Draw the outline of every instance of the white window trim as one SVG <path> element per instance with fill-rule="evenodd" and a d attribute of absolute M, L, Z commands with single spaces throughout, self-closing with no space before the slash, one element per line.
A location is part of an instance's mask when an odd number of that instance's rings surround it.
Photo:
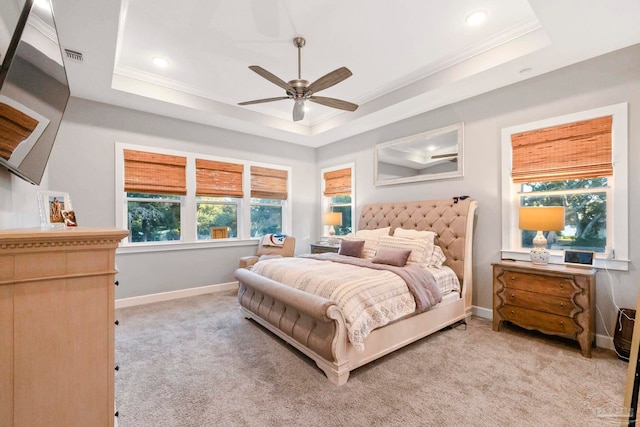
<path fill-rule="evenodd" d="M 511 143 L 512 134 L 610 115 L 612 116 L 612 151 L 614 170 L 613 182 L 609 183 L 614 205 L 607 210 L 613 215 L 607 215 L 607 230 L 613 229 L 612 237 L 604 253 L 595 255 L 594 267 L 617 270 L 629 270 L 628 235 L 628 123 L 628 103 L 622 103 L 528 123 L 502 129 L 502 259 L 530 260 L 528 250 L 518 249 L 517 209 L 519 200 L 516 196 L 517 185 L 513 184 L 511 177 L 512 154 Z M 549 263 L 563 264 L 563 251 L 552 250 Z"/>
<path fill-rule="evenodd" d="M 282 204 L 282 233 L 287 234 L 292 234 L 292 171 L 291 167 L 260 162 L 217 156 L 213 156 L 199 153 L 166 149 L 119 142 L 115 143 L 115 223 L 118 228 L 127 229 L 127 206 L 124 188 L 124 149 L 187 157 L 186 174 L 187 195 L 181 197 L 181 241 L 130 243 L 128 237 L 124 239 L 117 253 L 165 251 L 191 249 L 198 249 L 209 247 L 241 246 L 255 243 L 258 239 L 250 237 L 250 214 L 251 198 L 250 191 L 251 187 L 250 170 L 251 166 L 264 167 L 281 170 L 286 170 L 288 174 L 287 185 L 288 199 Z M 216 161 L 243 164 L 243 188 L 244 196 L 239 205 L 238 214 L 238 238 L 203 240 L 197 239 L 195 162 L 195 158 Z"/>
<path fill-rule="evenodd" d="M 324 168 L 320 172 L 320 183 L 321 213 L 319 221 L 319 236 L 325 237 L 329 235 L 329 227 L 322 224 L 322 213 L 328 212 L 330 205 L 327 197 L 324 196 L 325 186 L 324 174 L 328 172 L 349 168 L 351 169 L 351 211 L 352 227 L 351 225 L 352 232 L 355 232 L 356 226 L 356 219 L 355 208 L 356 204 L 355 177 L 355 162 L 351 162 L 345 164 Z"/>

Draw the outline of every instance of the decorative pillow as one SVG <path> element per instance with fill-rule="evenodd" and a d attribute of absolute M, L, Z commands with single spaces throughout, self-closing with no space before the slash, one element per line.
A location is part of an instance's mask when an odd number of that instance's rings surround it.
<path fill-rule="evenodd" d="M 409 239 L 392 236 L 381 236 L 378 241 L 378 249 L 384 248 L 411 250 L 411 253 L 407 261 L 407 265 L 420 265 L 422 268 L 428 266 L 427 261 L 431 260 L 433 249 L 433 242 L 430 242 L 426 239 Z"/>
<path fill-rule="evenodd" d="M 340 244 L 339 253 L 341 255 L 349 256 L 353 257 L 362 258 L 363 251 L 365 243 L 365 240 L 347 240 L 343 239 Z"/>
<path fill-rule="evenodd" d="M 389 248 L 379 247 L 374 257 L 371 262 L 373 263 L 384 264 L 401 267 L 405 266 L 409 257 L 412 251 L 408 249 L 395 249 Z"/>
<path fill-rule="evenodd" d="M 441 268 L 443 266 L 444 262 L 446 259 L 446 257 L 440 246 L 434 244 L 434 248 L 432 256 L 430 262 L 427 263 L 431 267 Z"/>

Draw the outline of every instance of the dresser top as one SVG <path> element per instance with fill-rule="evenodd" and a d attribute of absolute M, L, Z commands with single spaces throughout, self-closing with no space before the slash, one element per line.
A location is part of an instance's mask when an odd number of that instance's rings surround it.
<path fill-rule="evenodd" d="M 0 244 L 5 245 L 13 243 L 38 242 L 50 242 L 76 240 L 92 240 L 96 239 L 121 240 L 129 234 L 127 230 L 112 228 L 82 227 L 61 227 L 48 229 L 36 228 L 10 229 L 0 230 Z"/>
<path fill-rule="evenodd" d="M 539 265 L 524 261 L 501 260 L 501 261 L 492 263 L 493 266 L 500 266 L 504 268 L 508 268 L 519 270 L 564 273 L 575 275 L 595 275 L 597 271 L 595 268 L 584 266 L 586 267 L 578 267 L 561 264 L 553 264 Z"/>

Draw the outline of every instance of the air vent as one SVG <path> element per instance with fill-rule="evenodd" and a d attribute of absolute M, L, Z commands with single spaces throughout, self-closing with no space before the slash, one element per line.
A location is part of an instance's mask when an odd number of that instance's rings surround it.
<path fill-rule="evenodd" d="M 75 61 L 82 62 L 83 60 L 83 54 L 80 52 L 75 51 L 70 49 L 64 49 L 67 58 Z"/>

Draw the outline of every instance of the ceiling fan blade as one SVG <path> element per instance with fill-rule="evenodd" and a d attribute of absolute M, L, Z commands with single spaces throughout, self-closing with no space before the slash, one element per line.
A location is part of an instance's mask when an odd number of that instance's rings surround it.
<path fill-rule="evenodd" d="M 289 84 L 273 74 L 261 67 L 253 65 L 254 66 L 249 66 L 250 69 L 259 75 L 282 88 L 289 93 L 295 93 L 295 89 L 290 86 Z"/>
<path fill-rule="evenodd" d="M 296 99 L 295 102 L 293 109 L 293 121 L 299 121 L 303 119 L 304 117 L 304 100 L 300 99 Z"/>
<path fill-rule="evenodd" d="M 341 67 L 321 77 L 312 83 L 306 88 L 305 93 L 315 93 L 330 87 L 344 80 L 352 75 L 352 73 L 349 69 L 345 67 Z"/>
<path fill-rule="evenodd" d="M 281 96 L 283 97 L 278 97 L 262 99 L 255 100 L 238 103 L 238 105 L 249 105 L 254 104 L 263 103 L 281 100 L 288 99 L 291 97 L 287 96 Z"/>
<path fill-rule="evenodd" d="M 344 110 L 349 111 L 355 111 L 358 107 L 358 105 L 353 103 L 338 99 L 326 97 L 310 96 L 309 100 L 316 103 L 330 107 Z"/>

